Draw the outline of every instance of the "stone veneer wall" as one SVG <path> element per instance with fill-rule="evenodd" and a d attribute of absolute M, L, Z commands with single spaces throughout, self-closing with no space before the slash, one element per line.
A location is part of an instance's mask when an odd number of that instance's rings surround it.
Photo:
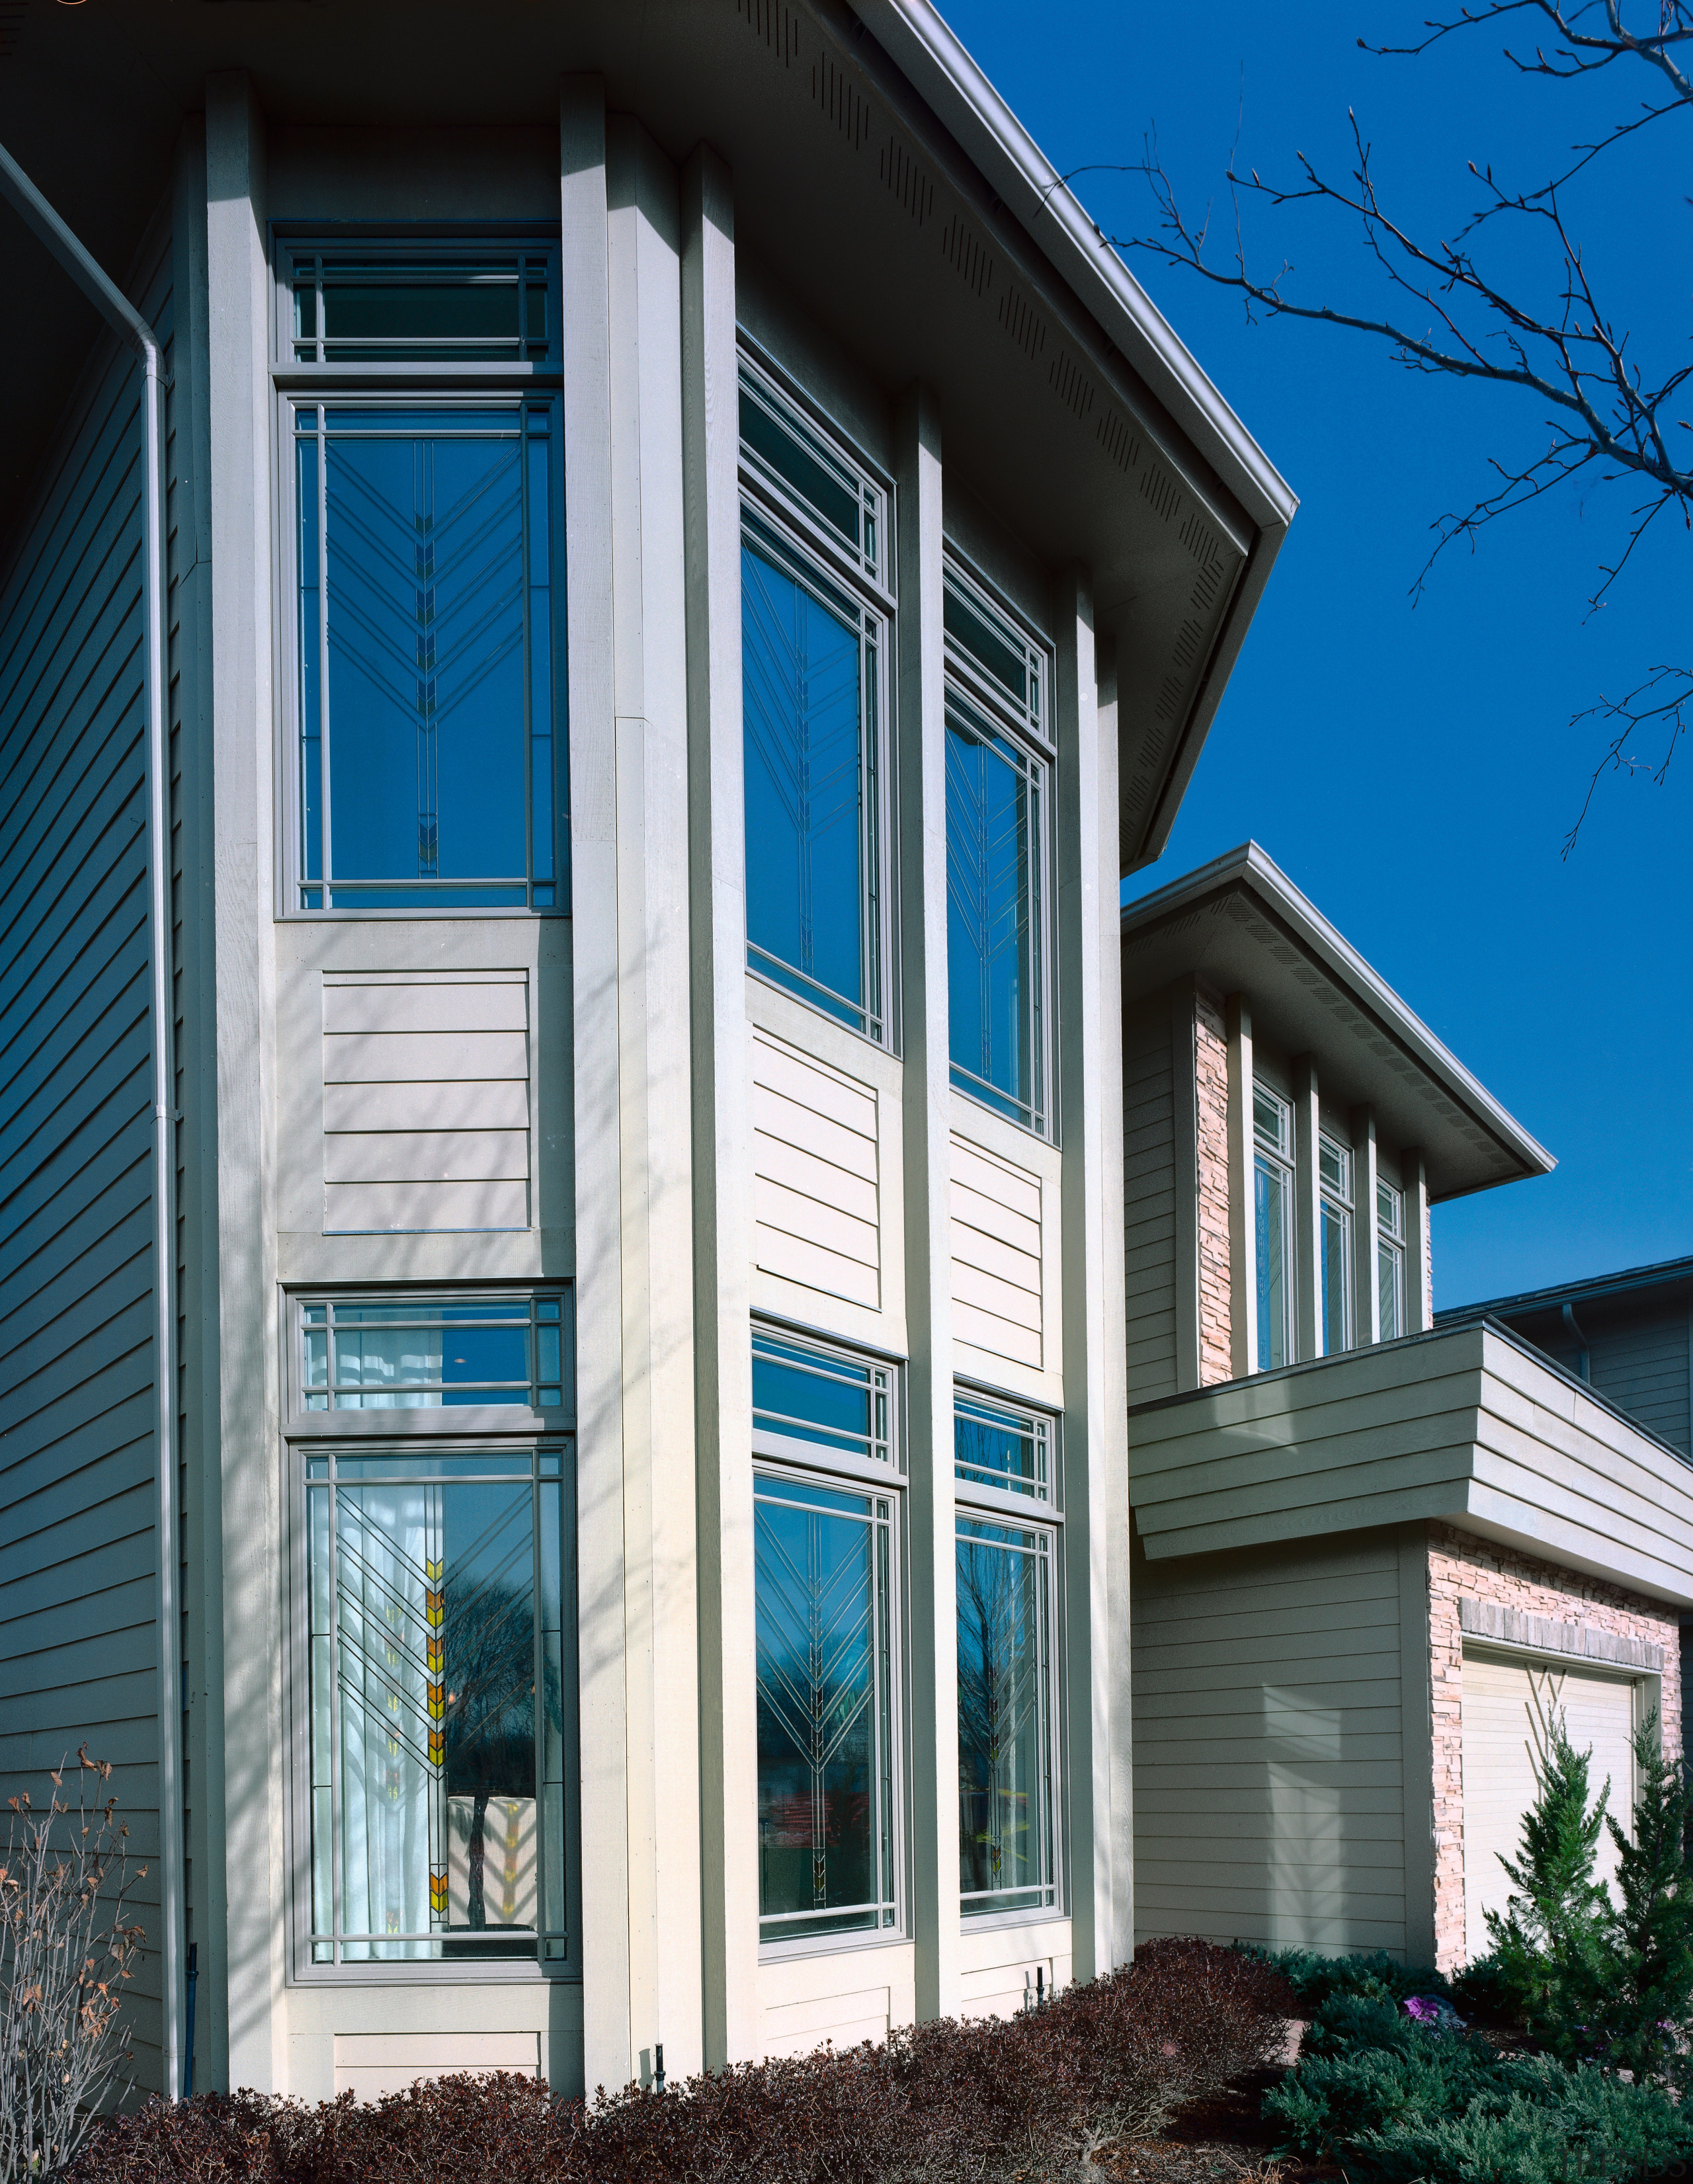
<path fill-rule="evenodd" d="M 1459 1603 L 1467 1599 L 1551 1621 L 1573 1630 L 1584 1629 L 1662 1648 L 1662 1736 L 1667 1750 L 1680 1751 L 1681 1695 L 1679 1617 L 1665 1604 L 1433 1523 L 1428 1528 L 1434 1845 L 1434 1925 L 1437 1967 L 1450 1971 L 1462 1964 L 1466 1952 L 1462 1825 L 1462 1641 Z"/>
<path fill-rule="evenodd" d="M 1200 1319 L 1199 1373 L 1200 1386 L 1215 1385 L 1233 1378 L 1228 1150 L 1228 1050 L 1221 999 L 1202 985 L 1196 985 L 1195 1041 L 1196 1077 Z"/>

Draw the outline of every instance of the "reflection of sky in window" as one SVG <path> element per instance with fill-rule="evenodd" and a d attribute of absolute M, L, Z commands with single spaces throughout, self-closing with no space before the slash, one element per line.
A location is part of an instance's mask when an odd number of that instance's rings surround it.
<path fill-rule="evenodd" d="M 955 712 L 949 712 L 946 748 L 950 1040 L 951 1061 L 1022 1110 L 1033 1104 L 1032 985 L 1031 791 L 1026 769 L 999 738 L 975 733 Z"/>

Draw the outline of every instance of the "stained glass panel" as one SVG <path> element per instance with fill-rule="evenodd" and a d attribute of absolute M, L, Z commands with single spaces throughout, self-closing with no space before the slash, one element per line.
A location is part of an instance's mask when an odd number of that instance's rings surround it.
<path fill-rule="evenodd" d="M 1054 1901 L 1055 1876 L 1050 1633 L 1052 1535 L 1045 1529 L 1022 1529 L 961 1518 L 957 1526 L 957 1598 L 961 1889 L 964 1911 L 978 1914 L 1039 1908 Z"/>

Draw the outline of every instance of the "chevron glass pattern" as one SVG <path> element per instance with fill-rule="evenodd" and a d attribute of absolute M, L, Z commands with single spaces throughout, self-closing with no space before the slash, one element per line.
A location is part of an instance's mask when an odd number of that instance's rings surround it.
<path fill-rule="evenodd" d="M 1052 1533 L 1045 1528 L 1025 1529 L 960 1516 L 957 1527 L 957 1596 L 961 1890 L 963 1911 L 977 1914 L 1042 1908 L 1055 1901 L 1054 1780 L 1051 1691 Z"/>

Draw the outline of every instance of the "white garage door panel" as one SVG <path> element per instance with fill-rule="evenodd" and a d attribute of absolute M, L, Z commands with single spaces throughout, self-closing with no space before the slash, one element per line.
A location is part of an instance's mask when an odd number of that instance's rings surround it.
<path fill-rule="evenodd" d="M 1612 1786 L 1608 1810 L 1626 1825 L 1632 1813 L 1635 1686 L 1630 1681 L 1555 1669 L 1545 1670 L 1465 1652 L 1462 1696 L 1466 1952 L 1473 1958 L 1490 1948 L 1484 1914 L 1504 1911 L 1512 1886 L 1499 1861 L 1501 1855 L 1516 1860 L 1520 1852 L 1522 1817 L 1537 1796 L 1534 1767 L 1547 1707 L 1561 1710 L 1567 1735 L 1578 1752 L 1590 1748 L 1590 1790 L 1595 1795 L 1608 1777 Z M 1615 1871 L 1615 1851 L 1607 1831 L 1601 1841 L 1596 1863 L 1597 1876 L 1608 1882 Z"/>

